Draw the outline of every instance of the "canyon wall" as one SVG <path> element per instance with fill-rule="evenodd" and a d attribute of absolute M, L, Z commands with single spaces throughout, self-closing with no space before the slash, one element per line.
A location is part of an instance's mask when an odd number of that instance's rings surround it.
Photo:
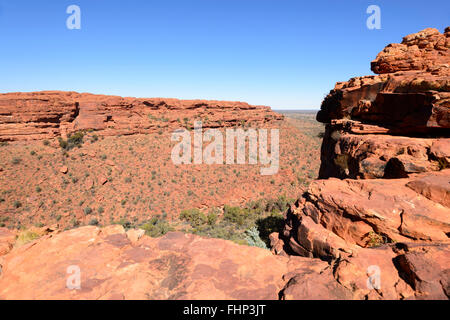
<path fill-rule="evenodd" d="M 254 106 L 240 102 L 193 100 L 185 100 L 158 98 L 124 98 L 116 96 L 97 95 L 85 93 L 50 91 L 38 92 L 0 94 L 0 141 L 6 141 L 48 139 L 60 136 L 64 137 L 71 133 L 82 130 L 94 130 L 100 135 L 124 135 L 156 132 L 163 129 L 192 125 L 195 118 L 203 121 L 203 127 L 227 127 L 239 125 L 244 123 L 258 125 L 270 123 L 284 117 L 271 111 L 269 107 L 261 106 Z"/>

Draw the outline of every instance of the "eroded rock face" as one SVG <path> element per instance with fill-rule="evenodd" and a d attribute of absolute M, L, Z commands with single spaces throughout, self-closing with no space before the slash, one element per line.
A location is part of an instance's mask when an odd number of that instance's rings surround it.
<path fill-rule="evenodd" d="M 155 132 L 165 128 L 178 128 L 184 125 L 193 125 L 193 123 L 185 124 L 185 119 L 201 119 L 204 127 L 220 127 L 235 126 L 243 121 L 256 124 L 267 123 L 282 119 L 282 116 L 271 111 L 269 107 L 255 106 L 240 102 L 165 99 L 161 98 L 124 98 L 116 96 L 110 96 L 71 92 L 46 91 L 46 92 L 14 93 L 0 94 L 0 141 L 47 139 L 66 135 L 81 130 L 95 130 L 100 135 L 113 135 Z"/>
<path fill-rule="evenodd" d="M 336 179 L 320 180 L 313 182 L 305 194 L 286 214 L 286 224 L 284 236 L 291 244 L 291 249 L 300 255 L 328 259 L 339 259 L 342 253 L 352 253 L 356 248 L 403 241 L 432 242 L 449 242 L 450 228 L 450 208 L 448 200 L 450 196 L 450 169 L 439 172 L 418 174 L 408 179 L 380 180 L 342 180 Z"/>
<path fill-rule="evenodd" d="M 447 27 L 443 35 L 436 28 L 428 28 L 417 33 L 405 36 L 401 44 L 390 44 L 381 52 L 371 64 L 373 72 L 378 74 L 391 73 L 399 71 L 414 70 L 421 70 L 432 71 L 444 65 L 449 63 L 450 57 L 450 27 Z"/>
<path fill-rule="evenodd" d="M 406 178 L 411 174 L 438 171 L 448 167 L 450 156 L 450 139 L 441 137 L 437 138 L 391 135 L 386 128 L 375 125 L 371 125 L 351 120 L 333 120 L 327 125 L 321 149 L 321 165 L 318 178 L 325 179 L 331 177 L 356 179 L 393 178 Z"/>
<path fill-rule="evenodd" d="M 388 129 L 390 133 L 398 134 L 413 133 L 431 133 L 439 135 L 447 134 L 450 127 L 450 31 L 448 27 L 445 33 L 441 35 L 437 29 L 426 29 L 418 33 L 406 36 L 401 44 L 392 44 L 386 47 L 372 63 L 372 70 L 380 75 L 357 77 L 345 82 L 337 83 L 335 87 L 324 100 L 317 117 L 318 121 L 328 123 L 334 119 L 350 118 L 356 120 L 378 124 Z"/>
<path fill-rule="evenodd" d="M 435 171 L 448 167 L 450 143 L 449 137 L 450 131 L 450 31 L 448 27 L 443 35 L 437 29 L 426 29 L 418 33 L 406 36 L 401 44 L 392 44 L 386 47 L 372 63 L 373 71 L 381 74 L 373 76 L 356 77 L 346 82 L 337 83 L 335 87 L 323 101 L 317 120 L 328 124 L 322 146 L 322 160 L 319 178 L 404 178 L 415 173 Z"/>
<path fill-rule="evenodd" d="M 304 194 L 285 214 L 285 227 L 282 233 L 271 236 L 273 252 L 280 255 L 293 254 L 329 261 L 334 271 L 333 276 L 340 285 L 351 292 L 354 299 L 449 299 L 450 251 L 450 169 L 448 169 L 450 156 L 450 68 L 450 28 L 445 33 L 441 34 L 435 29 L 428 29 L 404 38 L 402 44 L 388 45 L 372 63 L 372 70 L 380 75 L 353 78 L 349 82 L 338 83 L 324 101 L 316 119 L 327 124 L 321 151 L 320 180 L 313 182 Z M 381 279 L 381 285 L 373 287 L 373 284 Z M 329 291 L 336 292 L 330 286 Z"/>

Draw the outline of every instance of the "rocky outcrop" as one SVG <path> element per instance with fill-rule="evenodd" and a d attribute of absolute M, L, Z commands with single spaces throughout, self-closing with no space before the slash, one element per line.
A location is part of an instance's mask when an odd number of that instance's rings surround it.
<path fill-rule="evenodd" d="M 286 299 L 338 299 L 351 298 L 351 291 L 336 282 L 327 263 L 299 257 L 285 257 L 272 255 L 270 251 L 258 248 L 238 245 L 229 241 L 217 239 L 208 239 L 181 233 L 169 233 L 161 238 L 151 238 L 141 234 L 136 230 L 125 231 L 121 226 L 111 226 L 102 229 L 95 227 L 84 227 L 58 233 L 51 233 L 37 240 L 15 249 L 8 254 L 0 257 L 0 299 L 195 299 L 236 299 L 240 300 L 257 299 L 277 299 L 281 296 Z M 300 289 L 294 284 L 299 281 L 300 276 L 316 286 L 304 286 Z M 73 289 L 78 284 L 72 277 L 74 270 L 80 270 L 79 289 Z M 333 291 L 323 291 L 329 287 Z"/>
<path fill-rule="evenodd" d="M 334 270 L 333 276 L 339 284 L 352 292 L 352 297 L 358 299 L 449 299 L 450 253 L 450 167 L 450 28 L 442 35 L 435 29 L 427 29 L 404 38 L 402 44 L 388 45 L 372 63 L 372 70 L 380 75 L 354 78 L 347 82 L 338 83 L 324 100 L 316 119 L 327 124 L 321 151 L 320 179 L 312 183 L 304 194 L 285 214 L 285 226 L 282 233 L 271 235 L 273 252 L 281 255 L 292 254 L 328 261 Z M 375 287 L 367 282 L 366 274 L 373 272 L 381 275 L 381 286 Z"/>
<path fill-rule="evenodd" d="M 264 249 L 238 245 L 229 241 L 203 238 L 198 236 L 174 232 L 168 234 L 161 238 L 151 238 L 143 235 L 141 230 L 124 230 L 122 226 L 84 227 L 63 232 L 53 231 L 0 257 L 0 299 L 107 299 L 111 300 L 134 299 L 234 299 L 239 300 L 260 299 L 281 300 L 314 299 L 444 299 L 449 295 L 448 271 L 450 252 L 449 245 L 400 243 L 382 246 L 376 249 L 360 249 L 330 263 L 321 260 L 295 256 L 277 256 Z M 0 244 L 7 240 L 0 238 Z M 80 282 L 75 278 L 78 273 Z"/>
<path fill-rule="evenodd" d="M 431 72 L 443 67 L 450 62 L 450 27 L 447 27 L 442 35 L 436 28 L 428 28 L 417 33 L 404 37 L 401 44 L 390 44 L 381 52 L 371 64 L 371 68 L 375 73 L 380 74 L 391 73 L 399 71 L 416 70 L 423 70 Z"/>
<path fill-rule="evenodd" d="M 397 242 L 435 242 L 444 243 L 449 242 L 450 228 L 450 169 L 439 172 L 419 174 L 407 179 L 383 180 L 379 179 L 367 180 L 341 180 L 333 178 L 326 180 L 320 180 L 313 182 L 303 197 L 296 202 L 288 211 L 286 217 L 286 224 L 283 236 L 289 240 L 289 245 L 294 252 L 302 256 L 317 257 L 328 260 L 337 259 L 346 254 L 362 248 Z"/>
<path fill-rule="evenodd" d="M 198 119 L 203 121 L 203 127 L 226 127 L 244 124 L 258 124 L 271 123 L 283 117 L 271 111 L 269 107 L 255 106 L 240 102 L 165 99 L 161 98 L 124 98 L 116 96 L 110 96 L 71 92 L 45 91 L 41 92 L 0 94 L 0 141 L 47 139 L 66 135 L 81 130 L 92 130 L 97 131 L 99 135 L 113 135 L 157 132 L 162 129 L 193 125 L 192 120 Z"/>
<path fill-rule="evenodd" d="M 450 151 L 450 139 L 443 136 L 433 137 L 392 135 L 387 133 L 387 129 L 377 125 L 363 123 L 353 120 L 340 119 L 331 121 L 326 128 L 321 150 L 321 165 L 318 177 L 324 179 L 330 177 L 360 179 L 385 178 L 406 178 L 411 174 L 438 171 L 449 167 Z"/>
<path fill-rule="evenodd" d="M 328 123 L 333 119 L 350 118 L 354 120 L 379 124 L 393 134 L 418 133 L 424 133 L 441 135 L 448 132 L 450 128 L 450 30 L 448 27 L 445 33 L 441 35 L 437 29 L 426 29 L 418 33 L 406 36 L 401 44 L 392 44 L 386 47 L 372 63 L 372 70 L 380 75 L 357 77 L 345 82 L 337 83 L 335 87 L 324 100 L 317 119 L 322 122 Z"/>
<path fill-rule="evenodd" d="M 406 36 L 401 44 L 392 44 L 386 47 L 372 63 L 372 70 L 380 75 L 353 78 L 347 82 L 338 83 L 323 101 L 317 120 L 327 124 L 322 149 L 322 164 L 318 178 L 403 178 L 415 173 L 437 171 L 448 166 L 450 143 L 448 138 L 450 131 L 450 30 L 448 27 L 443 35 L 437 29 L 426 29 L 418 33 Z"/>

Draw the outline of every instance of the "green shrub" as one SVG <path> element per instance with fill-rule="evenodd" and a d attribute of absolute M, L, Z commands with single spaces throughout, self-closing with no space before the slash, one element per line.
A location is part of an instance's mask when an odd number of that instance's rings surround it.
<path fill-rule="evenodd" d="M 14 208 L 18 209 L 19 208 L 22 206 L 21 202 L 16 200 L 16 201 L 13 202 L 13 204 Z"/>
<path fill-rule="evenodd" d="M 89 207 L 85 207 L 84 210 L 83 210 L 86 215 L 88 215 L 92 213 L 92 209 Z"/>
<path fill-rule="evenodd" d="M 60 147 L 66 150 L 70 150 L 76 147 L 81 147 L 83 140 L 84 134 L 81 130 L 77 132 L 70 135 L 69 136 L 67 140 L 65 140 L 60 137 L 58 139 Z"/>
<path fill-rule="evenodd" d="M 383 236 L 373 231 L 370 231 L 367 236 L 367 246 L 370 247 L 377 247 L 382 245 L 386 243 L 387 242 Z"/>
<path fill-rule="evenodd" d="M 208 225 L 212 226 L 215 225 L 218 219 L 218 216 L 216 212 L 212 211 L 210 211 L 207 216 L 207 221 Z"/>
<path fill-rule="evenodd" d="M 183 210 L 180 215 L 180 219 L 189 222 L 190 224 L 193 228 L 198 227 L 207 223 L 208 222 L 207 218 L 204 213 L 197 209 L 191 209 L 189 210 Z"/>
<path fill-rule="evenodd" d="M 240 226 L 244 225 L 244 224 L 249 216 L 249 210 L 247 209 L 225 205 L 224 208 L 224 219 L 230 222 L 238 224 Z"/>
<path fill-rule="evenodd" d="M 144 230 L 145 230 L 146 235 L 156 238 L 164 235 L 168 232 L 175 230 L 174 229 L 168 222 L 158 218 L 159 217 L 153 217 L 151 220 L 146 223 L 143 224 L 139 227 Z"/>
<path fill-rule="evenodd" d="M 94 218 L 89 221 L 89 225 L 93 226 L 97 226 L 99 223 L 98 219 Z"/>

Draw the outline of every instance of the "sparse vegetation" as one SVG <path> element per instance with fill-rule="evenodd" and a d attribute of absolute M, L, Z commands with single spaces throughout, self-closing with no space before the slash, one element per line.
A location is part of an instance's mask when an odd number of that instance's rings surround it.
<path fill-rule="evenodd" d="M 89 225 L 93 226 L 97 226 L 99 223 L 98 219 L 94 218 L 89 221 Z"/>
<path fill-rule="evenodd" d="M 382 245 L 386 243 L 385 238 L 381 235 L 380 235 L 373 231 L 370 231 L 367 236 L 367 246 L 370 247 L 377 247 Z"/>
<path fill-rule="evenodd" d="M 174 229 L 168 222 L 158 217 L 154 217 L 149 221 L 145 223 L 140 226 L 141 229 L 145 230 L 146 234 L 147 235 L 151 237 L 159 237 L 164 235 L 168 232 L 173 231 Z"/>
<path fill-rule="evenodd" d="M 81 146 L 83 142 L 84 133 L 81 131 L 79 131 L 70 135 L 69 135 L 67 140 L 65 140 L 61 137 L 58 138 L 59 144 L 62 149 L 66 150 L 70 150 L 76 147 L 81 147 Z"/>
<path fill-rule="evenodd" d="M 35 232 L 29 230 L 26 230 L 22 231 L 18 234 L 17 239 L 15 243 L 15 247 L 20 247 L 30 242 L 39 238 L 41 236 Z"/>
<path fill-rule="evenodd" d="M 155 123 L 155 133 L 147 135 L 97 136 L 90 132 L 77 132 L 64 139 L 60 153 L 38 144 L 53 146 L 59 141 L 47 140 L 34 145 L 26 143 L 10 143 L 1 149 L 1 158 L 6 159 L 1 165 L 3 182 L 0 203 L 0 211 L 13 214 L 8 221 L 3 222 L 7 227 L 28 226 L 38 221 L 48 225 L 58 222 L 62 229 L 89 223 L 90 219 L 95 217 L 102 226 L 118 221 L 126 227 L 139 226 L 155 215 L 177 230 L 184 230 L 208 236 L 229 239 L 242 244 L 247 244 L 245 232 L 256 226 L 262 240 L 266 235 L 255 222 L 259 219 L 266 219 L 273 212 L 283 212 L 275 205 L 276 200 L 255 202 L 252 207 L 244 203 L 245 199 L 274 198 L 281 193 L 296 198 L 303 187 L 307 186 L 318 170 L 320 141 L 317 135 L 324 127 L 313 121 L 313 114 L 295 119 L 298 130 L 291 126 L 280 130 L 281 138 L 280 152 L 282 173 L 275 176 L 261 176 L 259 165 L 187 166 L 173 166 L 169 156 L 173 145 L 166 145 L 158 135 L 158 130 L 166 131 L 167 123 Z M 193 221 L 177 219 L 182 210 L 196 207 L 201 203 L 202 208 Z M 91 217 L 77 220 L 75 212 L 84 210 L 88 205 L 92 208 Z M 213 208 L 226 199 L 234 204 L 223 208 Z M 16 180 L 18 184 L 8 184 L 11 178 L 19 177 L 19 172 L 24 173 L 24 177 Z M 58 170 L 65 165 L 70 169 L 65 175 Z M 187 128 L 192 126 L 194 119 L 186 117 Z M 155 114 L 158 122 L 160 117 L 173 119 L 168 115 Z M 16 161 L 18 169 L 12 166 L 12 157 L 20 159 Z M 210 118 L 217 126 L 226 122 Z M 14 206 L 14 200 L 20 200 L 23 204 Z M 82 150 L 77 150 L 76 146 L 82 146 Z"/>
<path fill-rule="evenodd" d="M 245 207 L 228 206 L 224 206 L 221 217 L 219 217 L 218 209 L 214 209 L 206 215 L 197 209 L 184 210 L 180 215 L 180 219 L 189 222 L 191 229 L 186 231 L 204 236 L 231 240 L 239 244 L 251 245 L 266 248 L 269 246 L 269 235 L 273 232 L 280 232 L 283 226 L 283 217 L 280 213 L 286 210 L 289 204 L 293 200 L 288 200 L 283 196 L 277 199 L 261 200 L 249 202 Z"/>

